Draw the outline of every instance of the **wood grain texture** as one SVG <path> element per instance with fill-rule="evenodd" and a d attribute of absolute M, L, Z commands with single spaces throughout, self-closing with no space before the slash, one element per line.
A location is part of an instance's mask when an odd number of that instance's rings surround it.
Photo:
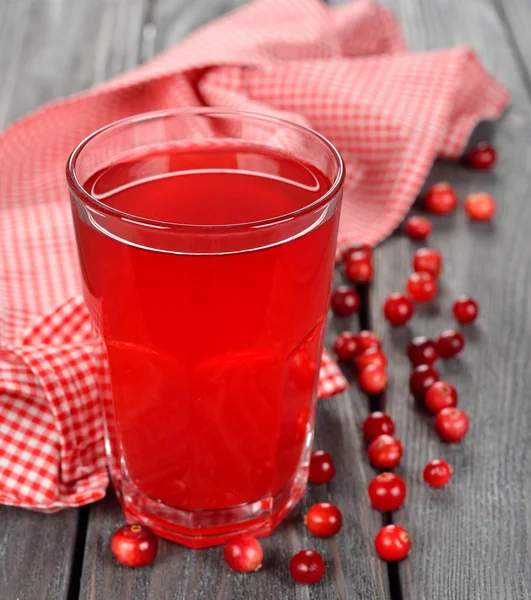
<path fill-rule="evenodd" d="M 66 0 L 1 0 L 0 9 L 0 128 L 10 122 L 49 101 L 80 91 L 131 68 L 137 64 L 143 18 L 148 0 L 97 0 L 73 2 Z"/>
<path fill-rule="evenodd" d="M 153 49 L 156 54 L 175 44 L 197 28 L 247 3 L 249 0 L 195 0 L 191 2 L 187 0 L 153 0 L 153 8 L 152 13 L 153 23 L 156 29 L 156 34 Z"/>
<path fill-rule="evenodd" d="M 409 43 L 416 49 L 440 47 L 461 42 L 471 43 L 487 66 L 513 90 L 512 107 L 495 130 L 494 140 L 501 159 L 493 173 L 482 174 L 451 165 L 437 165 L 427 184 L 446 178 L 455 185 L 461 198 L 470 192 L 484 189 L 494 194 L 499 203 L 499 213 L 492 224 L 470 224 L 461 209 L 449 217 L 433 218 L 435 228 L 429 244 L 442 250 L 445 261 L 441 292 L 435 305 L 421 308 L 409 327 L 393 330 L 383 323 L 380 308 L 387 293 L 403 289 L 416 245 L 397 233 L 377 250 L 377 271 L 372 307 L 376 329 L 384 334 L 384 344 L 390 359 L 390 385 L 387 395 L 387 409 L 397 422 L 397 433 L 405 446 L 405 458 L 400 470 L 408 483 L 408 499 L 404 509 L 394 516 L 395 522 L 408 528 L 414 545 L 410 557 L 399 566 L 405 599 L 521 599 L 530 597 L 530 463 L 529 458 L 531 405 L 526 387 L 531 379 L 531 319 L 530 315 L 531 251 L 528 232 L 531 226 L 530 183 L 526 175 L 531 165 L 529 102 L 517 65 L 506 40 L 507 35 L 491 3 L 476 1 L 417 2 L 409 0 L 388 1 L 403 23 Z M 471 415 L 471 430 L 464 443 L 456 445 L 441 444 L 433 430 L 431 417 L 416 410 L 408 394 L 409 364 L 404 352 L 407 342 L 415 333 L 436 336 L 442 329 L 455 326 L 450 310 L 454 298 L 464 293 L 478 297 L 482 313 L 477 325 L 464 328 L 468 346 L 460 358 L 438 363 L 442 377 L 457 387 L 462 407 Z M 431 490 L 422 481 L 422 467 L 433 458 L 444 458 L 454 466 L 454 479 L 445 490 Z"/>
<path fill-rule="evenodd" d="M 4 600 L 61 600 L 67 598 L 78 519 L 78 511 L 73 509 L 52 515 L 44 515 L 26 510 L 0 505 L 0 597 Z"/>
<path fill-rule="evenodd" d="M 527 90 L 531 92 L 531 40 L 530 36 L 531 26 L 531 0 L 493 0 L 499 16 L 507 31 L 507 40 L 513 51 L 514 56 L 519 63 L 524 72 L 524 79 L 526 84 Z"/>

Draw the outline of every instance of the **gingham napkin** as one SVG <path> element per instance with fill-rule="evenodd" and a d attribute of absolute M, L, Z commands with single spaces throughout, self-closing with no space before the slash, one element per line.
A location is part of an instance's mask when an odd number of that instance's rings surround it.
<path fill-rule="evenodd" d="M 340 232 L 340 244 L 353 240 L 373 244 L 383 239 L 397 226 L 411 204 L 437 155 L 453 159 L 460 154 L 474 125 L 480 120 L 497 118 L 509 99 L 506 90 L 486 73 L 470 49 L 461 48 L 418 54 L 407 53 L 397 22 L 387 10 L 371 2 L 360 1 L 340 8 L 327 7 L 316 0 L 259 0 L 201 29 L 175 48 L 131 72 L 84 93 L 50 105 L 9 127 L 0 138 L 0 327 L 0 502 L 49 511 L 101 499 L 107 485 L 99 395 L 109 390 L 101 385 L 107 369 L 90 335 L 88 315 L 79 294 L 79 279 L 64 168 L 69 153 L 84 136 L 109 122 L 143 111 L 202 104 L 251 109 L 280 115 L 307 123 L 327 136 L 339 149 L 348 165 Z M 342 391 L 346 383 L 334 363 L 324 355 L 319 388 L 320 397 Z"/>

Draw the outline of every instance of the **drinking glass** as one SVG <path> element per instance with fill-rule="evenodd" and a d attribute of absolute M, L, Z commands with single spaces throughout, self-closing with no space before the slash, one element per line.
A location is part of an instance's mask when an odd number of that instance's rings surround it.
<path fill-rule="evenodd" d="M 106 449 L 112 482 L 128 520 L 145 524 L 162 536 L 194 548 L 219 544 L 238 534 L 268 535 L 305 492 L 314 424 L 319 370 L 333 269 L 344 172 L 341 155 L 323 136 L 303 126 L 274 117 L 233 110 L 206 108 L 169 110 L 130 117 L 98 130 L 76 146 L 66 166 L 84 295 L 110 383 L 110 393 L 102 393 Z"/>

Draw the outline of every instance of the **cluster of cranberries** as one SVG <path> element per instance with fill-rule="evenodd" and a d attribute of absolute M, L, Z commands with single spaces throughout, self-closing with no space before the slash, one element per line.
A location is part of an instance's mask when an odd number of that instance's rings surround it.
<path fill-rule="evenodd" d="M 458 204 L 458 198 L 455 191 L 448 182 L 439 182 L 428 189 L 424 201 L 424 207 L 430 213 L 438 215 L 445 215 L 454 211 Z M 496 203 L 493 197 L 485 192 L 478 192 L 467 195 L 463 203 L 463 207 L 469 218 L 476 221 L 490 221 L 496 212 Z M 481 142 L 469 152 L 465 158 L 466 163 L 471 167 L 477 170 L 489 170 L 495 165 L 497 157 L 494 148 L 486 142 Z M 422 241 L 428 238 L 432 230 L 431 222 L 427 218 L 419 216 L 412 216 L 406 220 L 404 229 L 406 234 L 412 239 Z"/>
<path fill-rule="evenodd" d="M 248 536 L 239 536 L 227 542 L 224 549 L 224 558 L 229 567 L 238 572 L 248 572 L 258 570 L 261 566 L 263 558 L 263 552 L 259 543 L 255 538 Z M 320 502 L 310 507 L 304 518 L 304 522 L 310 533 L 315 537 L 326 538 L 336 535 L 342 527 L 342 514 L 338 507 L 328 502 Z M 309 549 L 298 551 L 291 559 L 289 565 L 290 576 L 298 583 L 307 585 L 318 583 L 324 575 L 326 569 L 323 557 L 319 552 Z M 330 454 L 322 450 L 318 450 L 311 453 L 308 479 L 310 483 L 317 484 L 327 483 L 333 479 L 336 473 L 334 463 Z"/>
<path fill-rule="evenodd" d="M 370 414 L 363 423 L 363 436 L 368 445 L 368 452 L 369 460 L 374 467 L 383 471 L 374 477 L 368 487 L 369 500 L 374 508 L 383 512 L 390 512 L 398 510 L 403 504 L 406 498 L 407 488 L 405 481 L 398 475 L 390 471 L 399 465 L 403 455 L 403 447 L 399 440 L 394 436 L 396 426 L 390 416 L 382 412 L 377 411 Z M 396 525 L 387 525 L 380 530 L 374 539 L 375 549 L 380 558 L 387 561 L 399 561 L 407 556 L 411 547 L 410 537 L 406 530 Z M 423 477 L 426 483 L 433 487 L 443 487 L 451 480 L 452 468 L 444 460 L 436 459 L 429 462 L 424 468 Z M 452 419 L 444 419 L 446 431 L 452 431 L 455 437 L 457 436 Z M 454 439 L 449 439 L 445 441 L 457 441 Z"/>
<path fill-rule="evenodd" d="M 362 390 L 371 395 L 375 395 L 384 391 L 388 382 L 386 373 L 387 359 L 385 355 L 381 350 L 381 342 L 378 336 L 372 331 L 361 331 L 358 335 L 346 330 L 336 338 L 333 349 L 339 360 L 352 363 L 358 371 L 358 382 Z M 362 280 L 351 277 L 352 272 L 359 271 L 362 263 L 369 266 L 367 270 L 371 279 L 374 271 L 373 264 L 372 249 L 364 244 L 349 248 L 343 256 L 345 275 L 349 280 L 355 283 L 367 283 L 370 279 Z M 358 293 L 353 289 L 347 286 L 340 286 L 333 291 L 331 301 L 332 309 L 337 316 L 349 316 L 360 310 L 361 301 Z"/>
<path fill-rule="evenodd" d="M 417 336 L 408 345 L 407 354 L 413 367 L 409 381 L 409 388 L 413 397 L 435 416 L 434 427 L 441 440 L 450 443 L 461 441 L 468 432 L 469 422 L 467 414 L 457 407 L 458 396 L 454 386 L 441 380 L 433 364 L 439 359 L 449 359 L 458 355 L 466 345 L 462 332 L 449 329 L 444 331 L 433 341 L 423 336 Z M 373 466 L 384 471 L 371 480 L 368 491 L 371 504 L 380 511 L 391 512 L 400 508 L 406 499 L 406 484 L 400 476 L 389 471 L 399 465 L 403 454 L 402 444 L 394 435 L 395 425 L 389 416 L 381 412 L 375 412 L 368 416 L 363 425 L 363 434 L 368 446 L 368 457 Z M 383 304 L 383 312 L 387 321 L 394 326 L 404 325 L 414 316 L 415 304 L 433 301 L 438 291 L 438 279 L 443 270 L 443 257 L 437 249 L 420 247 L 413 255 L 412 272 L 407 279 L 404 292 L 391 293 Z M 358 381 L 362 390 L 370 394 L 382 393 L 387 385 L 386 360 L 378 335 L 367 330 L 357 334 L 347 331 L 336 337 L 333 349 L 339 360 L 353 363 L 359 371 Z M 375 539 L 376 553 L 385 560 L 394 561 L 403 559 L 410 550 L 410 538 L 405 530 L 395 525 L 388 525 L 379 532 Z M 434 214 L 443 215 L 454 211 L 458 204 L 457 193 L 446 181 L 430 187 L 425 198 L 425 209 Z M 463 206 L 470 219 L 480 221 L 488 221 L 494 216 L 496 205 L 492 196 L 483 192 L 467 196 Z M 331 307 L 338 316 L 348 316 L 360 310 L 360 299 L 358 294 L 347 286 L 341 286 L 334 291 Z M 357 246 L 346 251 L 343 257 L 346 278 L 355 283 L 367 283 L 349 274 L 359 271 L 359 266 L 351 266 L 351 261 L 368 263 L 367 271 L 372 277 L 374 270 L 371 252 L 366 246 Z M 443 487 L 450 481 L 453 469 L 444 461 L 437 459 L 429 462 L 424 468 L 423 478 L 431 487 Z M 459 324 L 470 324 L 476 320 L 479 310 L 477 302 L 469 296 L 459 296 L 452 305 L 452 314 Z M 496 154 L 490 145 L 481 143 L 465 157 L 469 165 L 477 169 L 490 169 L 496 161 Z M 426 240 L 432 232 L 432 223 L 426 217 L 414 216 L 406 220 L 405 232 L 411 239 L 419 241 Z"/>
<path fill-rule="evenodd" d="M 430 412 L 435 414 L 434 427 L 441 440 L 449 443 L 458 442 L 464 438 L 469 428 L 469 419 L 465 412 L 457 408 L 458 396 L 455 387 L 441 380 L 433 365 L 439 358 L 448 359 L 460 354 L 466 342 L 460 332 L 449 329 L 441 333 L 434 342 L 423 336 L 416 336 L 408 345 L 407 354 L 413 367 L 409 381 L 410 393 Z M 363 436 L 368 445 L 368 458 L 374 467 L 383 471 L 374 477 L 368 487 L 369 500 L 374 508 L 383 512 L 397 511 L 403 504 L 408 490 L 401 476 L 389 471 L 399 465 L 403 454 L 402 444 L 394 435 L 396 426 L 390 416 L 382 412 L 373 412 L 363 421 Z M 384 317 L 394 326 L 404 325 L 413 317 L 416 303 L 430 302 L 438 293 L 437 279 L 442 272 L 443 262 L 440 252 L 431 248 L 421 248 L 415 252 L 412 263 L 413 271 L 406 281 L 405 292 L 392 293 L 386 300 L 383 307 Z M 358 381 L 362 390 L 371 395 L 383 392 L 387 386 L 386 359 L 379 337 L 373 331 L 361 331 L 358 335 L 346 330 L 336 338 L 333 348 L 339 360 L 353 363 L 358 371 Z M 124 525 L 114 533 L 111 543 L 112 552 L 119 562 L 128 567 L 141 567 L 150 564 L 157 556 L 158 540 L 150 529 L 140 524 Z M 242 535 L 229 540 L 224 547 L 224 559 L 230 568 L 241 573 L 256 571 L 262 566 L 264 555 L 261 543 L 252 536 Z M 324 538 L 336 535 L 342 527 L 342 513 L 332 503 L 322 502 L 311 506 L 303 520 L 311 535 Z M 407 557 L 412 543 L 408 534 L 402 527 L 391 524 L 382 528 L 375 537 L 374 543 L 377 554 L 385 561 L 397 561 Z M 355 284 L 365 284 L 371 282 L 374 272 L 372 249 L 365 244 L 347 249 L 343 257 L 344 273 L 347 280 Z M 315 584 L 325 575 L 325 561 L 319 552 L 307 549 L 296 553 L 290 560 L 289 571 L 293 580 L 302 584 Z M 458 203 L 457 193 L 446 181 L 430 187 L 425 198 L 425 209 L 434 214 L 443 215 L 454 211 Z M 471 220 L 488 221 L 495 215 L 496 207 L 495 198 L 484 192 L 469 194 L 462 205 Z M 330 454 L 318 449 L 311 454 L 308 480 L 314 484 L 325 484 L 335 477 L 334 463 Z M 331 306 L 336 315 L 346 317 L 359 311 L 361 303 L 359 294 L 349 286 L 340 286 L 332 293 Z M 443 487 L 451 480 L 452 468 L 443 460 L 436 459 L 429 462 L 423 470 L 424 482 L 435 488 Z M 478 170 L 488 170 L 496 163 L 496 153 L 490 144 L 480 143 L 464 157 L 469 166 Z M 455 299 L 452 309 L 455 319 L 462 324 L 473 323 L 478 315 L 478 303 L 465 295 Z M 432 230 L 432 223 L 426 217 L 412 216 L 405 221 L 405 232 L 412 240 L 427 240 Z"/>

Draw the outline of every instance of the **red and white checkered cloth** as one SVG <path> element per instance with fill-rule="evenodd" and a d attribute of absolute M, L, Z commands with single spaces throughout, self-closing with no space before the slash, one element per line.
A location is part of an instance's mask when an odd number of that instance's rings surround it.
<path fill-rule="evenodd" d="M 142 111 L 202 104 L 244 108 L 278 114 L 307 123 L 327 136 L 340 150 L 348 167 L 339 240 L 378 243 L 396 227 L 409 208 L 437 155 L 453 159 L 460 154 L 472 129 L 479 120 L 497 118 L 509 99 L 506 90 L 487 73 L 470 50 L 462 48 L 418 54 L 407 53 L 398 25 L 388 10 L 366 0 L 339 8 L 326 7 L 317 0 L 260 0 L 207 26 L 171 50 L 131 72 L 84 93 L 50 105 L 9 127 L 0 138 L 0 327 L 0 502 L 48 511 L 101 499 L 107 485 L 99 395 L 109 391 L 100 385 L 107 371 L 90 334 L 88 315 L 79 294 L 79 280 L 64 168 L 69 153 L 85 135 L 110 122 Z M 345 388 L 346 383 L 334 363 L 325 355 L 322 367 L 319 394 L 324 397 Z"/>

